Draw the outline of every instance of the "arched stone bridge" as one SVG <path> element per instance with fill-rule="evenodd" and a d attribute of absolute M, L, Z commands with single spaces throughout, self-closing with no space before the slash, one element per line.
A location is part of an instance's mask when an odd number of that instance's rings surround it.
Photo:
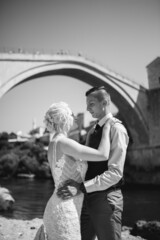
<path fill-rule="evenodd" d="M 75 78 L 92 86 L 97 85 L 102 85 L 106 86 L 111 95 L 112 101 L 118 108 L 122 117 L 123 118 L 133 140 L 135 146 L 141 145 L 142 146 L 147 145 L 149 141 L 149 128 L 147 120 L 148 116 L 148 112 L 147 107 L 148 104 L 147 91 L 144 87 L 117 74 L 96 63 L 81 56 L 75 56 L 64 54 L 49 55 L 45 54 L 28 54 L 16 53 L 12 54 L 6 53 L 0 53 L 0 98 L 11 89 L 16 86 L 26 81 L 33 80 L 40 77 L 44 76 L 55 75 L 62 75 L 69 76 Z"/>

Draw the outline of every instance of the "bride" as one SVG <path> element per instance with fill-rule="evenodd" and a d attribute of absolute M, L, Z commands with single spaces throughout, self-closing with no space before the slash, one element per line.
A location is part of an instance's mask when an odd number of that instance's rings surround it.
<path fill-rule="evenodd" d="M 34 240 L 81 240 L 80 225 L 80 217 L 84 194 L 79 190 L 75 189 L 77 188 L 70 189 L 72 193 L 73 197 L 67 200 L 60 199 L 57 195 L 57 190 L 66 180 L 71 179 L 80 184 L 84 181 L 87 168 L 87 161 L 103 161 L 108 159 L 109 151 L 109 131 L 110 127 L 108 123 L 105 127 L 106 128 L 103 134 L 108 134 L 108 147 L 104 146 L 103 135 L 102 134 L 102 139 L 98 150 L 82 145 L 68 137 L 69 132 L 75 124 L 75 119 L 73 114 L 71 110 L 67 104 L 63 102 L 59 102 L 51 105 L 45 115 L 44 122 L 48 131 L 53 134 L 53 138 L 50 142 L 48 150 L 48 160 L 51 170 L 55 185 L 54 191 L 47 204 L 44 212 L 43 221 L 43 225 L 39 229 L 36 235 Z M 43 188 L 42 193 L 43 195 Z"/>

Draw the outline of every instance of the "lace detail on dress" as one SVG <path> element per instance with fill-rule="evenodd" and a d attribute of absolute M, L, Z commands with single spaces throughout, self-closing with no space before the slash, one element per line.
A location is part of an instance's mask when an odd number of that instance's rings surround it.
<path fill-rule="evenodd" d="M 77 163 L 77 170 L 80 174 L 82 179 L 82 181 L 84 181 L 86 172 L 87 170 L 88 165 L 87 162 L 83 161 L 85 162 L 79 161 L 75 162 Z"/>
<path fill-rule="evenodd" d="M 53 145 L 53 156 L 55 156 L 53 161 L 51 162 L 50 163 L 51 169 L 52 171 L 55 184 L 55 191 L 57 190 L 58 186 L 66 180 L 70 179 L 74 179 L 75 181 L 80 182 L 84 181 L 87 168 L 87 162 L 83 162 L 79 160 L 74 159 L 73 157 L 69 156 L 63 154 L 59 159 L 56 159 L 57 154 L 56 151 L 57 139 L 56 139 Z"/>
<path fill-rule="evenodd" d="M 55 164 L 54 171 L 53 169 L 54 175 L 55 188 L 56 190 L 58 186 L 60 182 L 59 183 L 62 173 L 65 162 L 65 159 L 63 158 L 59 159 Z"/>

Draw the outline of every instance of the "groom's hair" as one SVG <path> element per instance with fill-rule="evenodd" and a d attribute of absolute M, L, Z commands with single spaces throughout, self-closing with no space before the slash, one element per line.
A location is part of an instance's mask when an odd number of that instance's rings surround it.
<path fill-rule="evenodd" d="M 108 104 L 111 100 L 110 95 L 107 90 L 104 86 L 95 87 L 97 86 L 93 87 L 86 92 L 85 95 L 87 97 L 90 95 L 94 96 L 93 97 L 98 99 L 98 101 L 107 100 Z"/>

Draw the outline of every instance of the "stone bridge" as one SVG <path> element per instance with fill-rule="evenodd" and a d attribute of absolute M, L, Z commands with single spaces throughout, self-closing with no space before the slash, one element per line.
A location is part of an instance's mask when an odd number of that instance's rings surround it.
<path fill-rule="evenodd" d="M 156 113 L 155 106 L 158 98 L 160 107 L 160 100 L 159 95 L 160 85 L 159 74 L 160 58 L 158 58 L 149 65 L 147 66 L 150 89 L 146 89 L 141 85 L 126 78 L 90 60 L 85 58 L 79 54 L 77 56 L 65 54 L 52 54 L 54 55 L 44 54 L 10 53 L 0 53 L 0 98 L 11 89 L 24 82 L 33 80 L 44 76 L 55 75 L 61 75 L 68 76 L 75 78 L 92 86 L 97 85 L 102 85 L 106 86 L 111 95 L 112 101 L 117 107 L 133 141 L 132 148 L 135 149 L 142 149 L 151 148 L 154 146 L 160 145 L 160 137 L 156 130 L 160 130 L 160 116 L 158 116 L 158 125 L 155 126 L 155 121 L 157 121 L 157 117 L 153 118 L 153 112 Z M 149 103 L 152 102 L 153 106 Z"/>

